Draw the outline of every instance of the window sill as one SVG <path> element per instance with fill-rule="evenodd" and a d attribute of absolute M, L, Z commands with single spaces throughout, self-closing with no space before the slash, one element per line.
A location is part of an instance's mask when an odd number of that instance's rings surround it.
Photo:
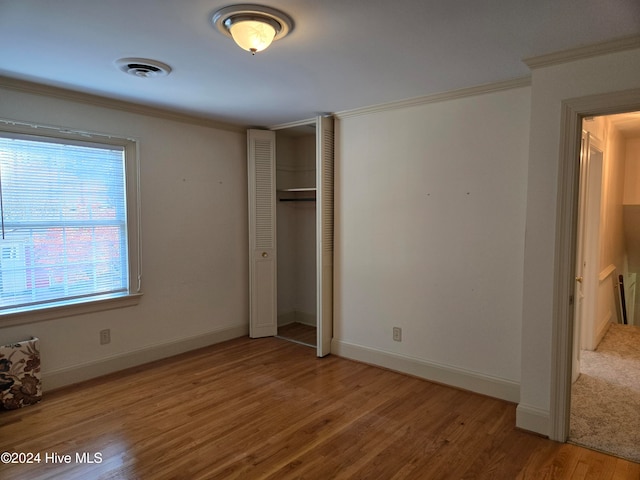
<path fill-rule="evenodd" d="M 87 301 L 80 303 L 54 306 L 26 311 L 16 312 L 8 312 L 0 315 L 0 328 L 24 324 L 33 323 L 108 310 L 123 308 L 137 305 L 142 297 L 143 293 L 134 293 L 120 296 L 97 300 Z"/>

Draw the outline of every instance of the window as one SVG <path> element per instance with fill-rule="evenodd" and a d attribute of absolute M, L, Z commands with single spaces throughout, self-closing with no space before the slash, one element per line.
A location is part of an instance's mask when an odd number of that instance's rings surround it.
<path fill-rule="evenodd" d="M 0 314 L 8 314 L 123 297 L 139 292 L 139 282 L 137 214 L 137 178 L 134 143 L 128 140 L 88 134 L 80 135 L 40 126 L 37 133 L 28 128 L 0 128 Z"/>

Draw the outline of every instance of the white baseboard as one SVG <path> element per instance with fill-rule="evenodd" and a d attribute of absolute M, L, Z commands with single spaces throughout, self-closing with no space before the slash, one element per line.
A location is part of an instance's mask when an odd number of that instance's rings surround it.
<path fill-rule="evenodd" d="M 521 403 L 517 406 L 516 413 L 516 427 L 545 436 L 549 436 L 550 416 L 550 412 L 542 409 Z"/>
<path fill-rule="evenodd" d="M 310 326 L 316 327 L 317 324 L 316 319 L 316 313 L 308 313 L 296 310 L 286 312 L 278 315 L 277 323 L 279 327 L 288 325 L 292 323 L 299 323 Z"/>
<path fill-rule="evenodd" d="M 436 382 L 516 403 L 519 401 L 520 391 L 520 383 L 486 375 L 450 366 L 438 364 L 419 359 L 340 341 L 333 339 L 331 346 L 331 353 L 336 355 L 412 375 Z"/>
<path fill-rule="evenodd" d="M 228 327 L 196 336 L 181 339 L 167 343 L 149 346 L 141 349 L 74 366 L 42 373 L 43 390 L 46 391 L 77 383 L 111 373 L 172 356 L 232 339 L 248 335 L 248 325 Z"/>

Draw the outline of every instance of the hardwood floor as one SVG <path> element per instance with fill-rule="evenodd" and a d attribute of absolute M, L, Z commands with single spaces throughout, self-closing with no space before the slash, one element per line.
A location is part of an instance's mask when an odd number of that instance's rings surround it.
<path fill-rule="evenodd" d="M 0 451 L 40 453 L 41 464 L 0 464 L 1 479 L 295 479 L 568 479 L 640 479 L 640 465 L 568 444 L 561 444 L 515 429 L 515 405 L 333 356 L 318 359 L 310 348 L 275 338 L 256 340 L 241 338 L 46 394 L 40 404 L 19 410 L 0 412 Z M 94 463 L 78 463 L 75 455 L 85 453 Z M 71 455 L 70 464 L 58 462 L 62 455 Z"/>
<path fill-rule="evenodd" d="M 278 327 L 278 336 L 287 339 L 302 343 L 306 345 L 315 347 L 317 344 L 316 334 L 317 335 L 316 327 L 295 322 L 282 326 Z"/>

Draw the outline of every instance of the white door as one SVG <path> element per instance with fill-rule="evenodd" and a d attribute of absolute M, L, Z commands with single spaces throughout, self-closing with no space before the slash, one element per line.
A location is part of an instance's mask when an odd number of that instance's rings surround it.
<path fill-rule="evenodd" d="M 321 357 L 329 354 L 333 332 L 333 256 L 334 234 L 334 125 L 332 117 L 318 117 L 316 124 L 316 185 L 317 189 L 316 216 L 317 226 L 316 230 L 317 278 L 317 356 Z"/>
<path fill-rule="evenodd" d="M 263 130 L 248 130 L 248 193 L 249 215 L 249 271 L 250 283 L 249 287 L 250 309 L 250 337 L 255 338 L 277 335 L 277 281 L 275 183 L 275 132 Z"/>
<path fill-rule="evenodd" d="M 584 250 L 585 228 L 585 217 L 587 190 L 588 167 L 587 156 L 587 148 L 586 148 L 588 133 L 583 132 L 581 142 L 580 156 L 578 213 L 576 257 L 575 286 L 574 303 L 575 301 L 573 332 L 572 382 L 576 381 L 580 372 L 581 331 L 583 322 L 583 307 L 584 291 L 583 287 L 584 279 Z"/>
<path fill-rule="evenodd" d="M 576 380 L 579 374 L 580 349 L 594 350 L 597 345 L 597 319 L 599 279 L 599 263 L 600 227 L 602 184 L 603 154 L 598 141 L 587 132 L 583 132 L 582 138 L 580 160 L 580 179 L 576 260 L 576 275 L 574 327 L 572 381 Z"/>

